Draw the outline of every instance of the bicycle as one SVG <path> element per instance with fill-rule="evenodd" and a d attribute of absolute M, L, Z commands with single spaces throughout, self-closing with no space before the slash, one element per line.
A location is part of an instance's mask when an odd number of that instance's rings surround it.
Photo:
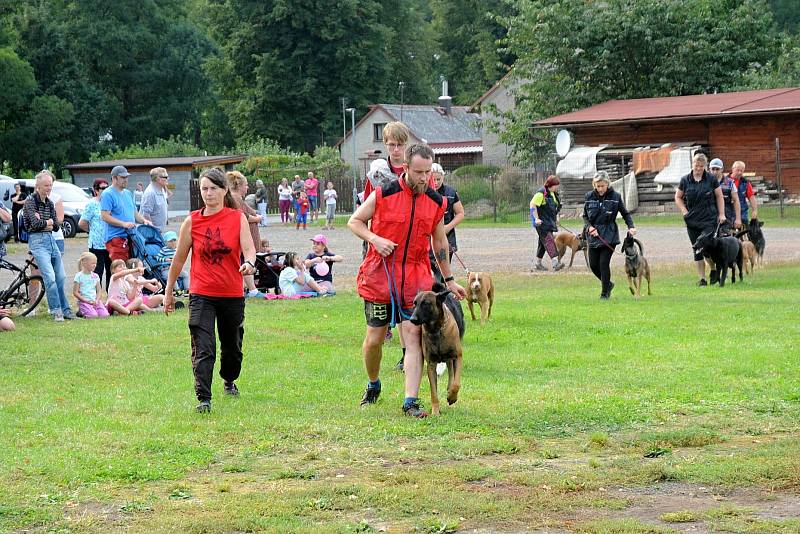
<path fill-rule="evenodd" d="M 12 310 L 12 316 L 25 316 L 31 313 L 41 301 L 45 293 L 42 275 L 34 274 L 29 274 L 29 271 L 39 270 L 33 258 L 28 258 L 25 263 L 25 267 L 21 268 L 6 260 L 0 258 L 0 269 L 6 269 L 18 273 L 6 289 L 0 291 L 0 308 Z"/>

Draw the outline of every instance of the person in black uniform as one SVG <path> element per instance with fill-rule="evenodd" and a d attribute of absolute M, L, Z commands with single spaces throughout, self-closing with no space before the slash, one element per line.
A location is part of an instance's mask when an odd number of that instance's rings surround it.
<path fill-rule="evenodd" d="M 705 231 L 714 232 L 718 224 L 724 223 L 726 219 L 725 214 L 723 194 L 718 181 L 713 175 L 706 170 L 708 160 L 705 154 L 696 153 L 692 161 L 692 171 L 681 179 L 675 195 L 675 203 L 683 216 L 690 241 L 693 247 L 698 236 Z M 698 282 L 698 286 L 706 286 L 707 282 L 705 278 L 705 263 L 701 254 L 694 254 L 695 265 L 700 278 Z M 715 279 L 716 273 L 712 270 L 710 278 Z"/>
<path fill-rule="evenodd" d="M 617 214 L 621 214 L 628 228 L 628 233 L 632 236 L 636 234 L 636 229 L 629 213 L 625 207 L 621 195 L 611 187 L 608 172 L 599 170 L 595 175 L 592 182 L 593 189 L 585 195 L 583 218 L 588 234 L 588 256 L 590 268 L 594 274 L 601 282 L 601 299 L 609 299 L 614 286 L 611 280 L 610 262 L 615 248 L 620 242 L 616 220 Z"/>

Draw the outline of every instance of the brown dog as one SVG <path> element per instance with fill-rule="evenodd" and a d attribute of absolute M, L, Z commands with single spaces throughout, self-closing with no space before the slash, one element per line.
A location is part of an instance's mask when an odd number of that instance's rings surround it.
<path fill-rule="evenodd" d="M 631 293 L 637 300 L 641 295 L 641 291 L 642 278 L 646 279 L 648 295 L 651 295 L 651 277 L 649 264 L 643 253 L 643 246 L 639 240 L 627 234 L 622 245 L 622 250 L 625 255 L 625 269 Z"/>
<path fill-rule="evenodd" d="M 467 301 L 472 320 L 476 320 L 473 308 L 474 303 L 478 304 L 480 308 L 482 326 L 490 318 L 494 295 L 494 288 L 492 280 L 488 273 L 480 272 L 468 272 L 467 297 Z"/>
<path fill-rule="evenodd" d="M 558 255 L 559 262 L 565 254 L 568 246 L 572 251 L 570 261 L 568 267 L 572 267 L 575 255 L 577 251 L 583 251 L 586 264 L 588 267 L 587 245 L 584 233 L 578 234 L 573 234 L 572 232 L 562 231 L 556 234 L 555 239 L 555 243 Z"/>
<path fill-rule="evenodd" d="M 432 414 L 438 416 L 440 412 L 437 385 L 437 375 L 436 368 L 438 363 L 446 363 L 448 371 L 447 402 L 451 405 L 456 403 L 460 387 L 462 364 L 462 340 L 464 332 L 463 312 L 460 305 L 450 293 L 450 291 L 437 284 L 433 288 L 441 291 L 420 291 L 414 299 L 414 310 L 409 320 L 414 324 L 421 326 L 421 341 L 424 360 L 427 364 L 427 372 L 430 386 Z"/>
<path fill-rule="evenodd" d="M 757 251 L 755 245 L 750 241 L 741 241 L 742 250 L 743 256 L 743 261 L 747 275 L 751 275 L 758 257 Z"/>

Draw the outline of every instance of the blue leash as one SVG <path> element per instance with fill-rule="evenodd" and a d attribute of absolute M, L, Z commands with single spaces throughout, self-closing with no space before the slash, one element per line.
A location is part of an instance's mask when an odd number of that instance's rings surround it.
<path fill-rule="evenodd" d="M 404 319 L 410 319 L 411 316 L 404 313 L 402 307 L 402 303 L 401 296 L 396 288 L 394 284 L 394 271 L 395 261 L 392 261 L 392 271 L 390 276 L 389 270 L 386 264 L 386 259 L 382 256 L 381 258 L 387 278 L 391 304 L 391 311 L 390 328 L 394 328 L 396 326 L 395 313 L 396 309 L 399 310 L 399 315 Z"/>

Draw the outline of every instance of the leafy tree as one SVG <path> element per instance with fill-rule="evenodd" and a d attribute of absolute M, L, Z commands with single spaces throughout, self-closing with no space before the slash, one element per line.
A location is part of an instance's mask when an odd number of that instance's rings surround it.
<path fill-rule="evenodd" d="M 504 39 L 508 30 L 501 23 L 499 17 L 510 17 L 513 13 L 511 3 L 504 0 L 436 0 L 432 2 L 433 12 L 432 29 L 437 41 L 440 58 L 437 66 L 449 81 L 449 88 L 456 104 L 470 105 L 507 72 L 507 65 L 512 65 L 515 59 L 514 54 L 499 46 Z"/>
<path fill-rule="evenodd" d="M 797 32 L 798 25 L 800 25 L 800 7 L 797 0 L 768 0 L 774 15 L 775 21 L 777 26 L 791 32 Z"/>
<path fill-rule="evenodd" d="M 517 157 L 522 160 L 535 159 L 537 143 L 531 131 L 531 123 L 538 119 L 582 108 L 608 100 L 707 93 L 726 90 L 739 84 L 739 73 L 765 65 L 780 53 L 781 38 L 774 29 L 772 15 L 764 0 L 606 0 L 602 1 L 570 0 L 523 0 L 519 6 L 519 15 L 506 19 L 509 51 L 518 56 L 514 71 L 517 80 L 529 80 L 517 92 L 517 109 L 507 117 L 511 124 L 501 137 L 513 146 Z"/>

